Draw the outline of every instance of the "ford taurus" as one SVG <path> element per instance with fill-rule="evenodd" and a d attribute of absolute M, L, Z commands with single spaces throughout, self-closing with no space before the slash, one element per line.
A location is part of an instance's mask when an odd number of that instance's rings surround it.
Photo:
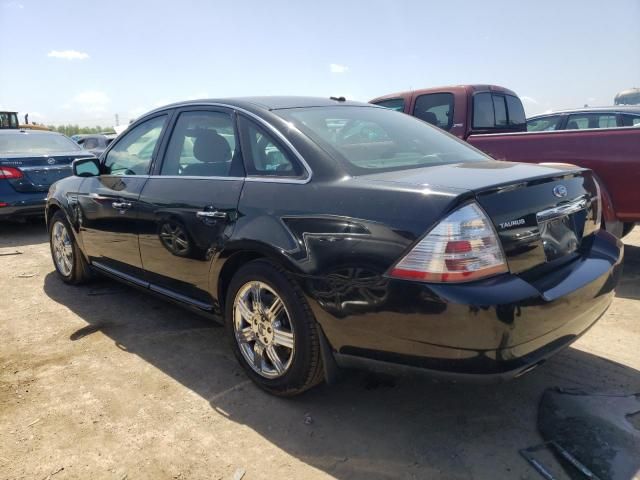
<path fill-rule="evenodd" d="M 600 228 L 601 208 L 598 185 L 589 170 L 570 167 L 499 162 L 425 122 L 385 108 L 334 98 L 259 97 L 178 103 L 152 111 L 136 121 L 106 149 L 100 160 L 89 158 L 74 161 L 74 176 L 56 182 L 49 191 L 46 211 L 53 263 L 62 281 L 79 285 L 97 271 L 224 321 L 231 348 L 251 379 L 265 390 L 281 396 L 297 394 L 335 375 L 336 367 L 367 365 L 374 367 L 398 366 L 430 370 L 455 378 L 503 379 L 522 375 L 579 337 L 603 315 L 612 299 L 622 265 L 621 243 Z"/>

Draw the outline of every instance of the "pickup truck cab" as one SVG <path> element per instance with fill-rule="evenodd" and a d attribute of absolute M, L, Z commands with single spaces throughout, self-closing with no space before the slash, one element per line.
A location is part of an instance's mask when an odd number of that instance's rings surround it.
<path fill-rule="evenodd" d="M 525 112 L 517 93 L 503 87 L 492 85 L 459 85 L 402 92 L 375 98 L 369 102 L 412 115 L 436 126 L 464 140 L 498 160 L 532 163 L 556 163 L 573 164 L 593 170 L 599 178 L 603 200 L 603 222 L 607 230 L 620 237 L 629 232 L 640 218 L 640 128 L 630 127 L 553 131 L 527 132 Z"/>
<path fill-rule="evenodd" d="M 0 129 L 18 129 L 19 127 L 17 112 L 4 111 L 0 111 Z"/>

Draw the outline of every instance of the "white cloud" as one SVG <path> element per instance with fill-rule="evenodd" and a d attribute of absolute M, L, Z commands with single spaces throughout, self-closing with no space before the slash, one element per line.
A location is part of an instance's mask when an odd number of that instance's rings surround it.
<path fill-rule="evenodd" d="M 10 9 L 12 8 L 19 9 L 24 9 L 24 5 L 21 3 L 17 1 L 10 1 L 2 3 L 2 7 Z"/>
<path fill-rule="evenodd" d="M 523 102 L 523 103 L 527 103 L 537 105 L 540 103 L 537 100 L 529 96 L 522 96 L 520 97 Z"/>
<path fill-rule="evenodd" d="M 344 65 L 336 64 L 333 63 L 329 65 L 331 73 L 335 73 L 339 74 L 347 72 L 349 68 L 348 67 Z"/>
<path fill-rule="evenodd" d="M 65 59 L 68 60 L 84 60 L 89 58 L 89 55 L 87 53 L 74 50 L 53 50 L 48 53 L 48 57 Z"/>
<path fill-rule="evenodd" d="M 85 112 L 104 112 L 107 106 L 111 101 L 107 94 L 101 91 L 85 91 L 78 94 L 73 98 L 73 102 L 83 108 Z"/>

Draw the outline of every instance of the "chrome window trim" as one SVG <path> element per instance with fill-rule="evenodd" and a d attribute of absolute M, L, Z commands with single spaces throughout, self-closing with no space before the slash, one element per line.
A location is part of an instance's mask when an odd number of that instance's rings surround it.
<path fill-rule="evenodd" d="M 150 175 L 149 178 L 158 179 L 180 179 L 203 180 L 220 180 L 224 181 L 241 180 L 246 180 L 246 177 L 228 176 L 192 176 L 170 175 Z"/>
<path fill-rule="evenodd" d="M 209 179 L 221 180 L 224 179 L 242 179 L 252 182 L 275 183 L 305 184 L 310 182 L 313 176 L 313 171 L 304 158 L 280 130 L 256 114 L 241 107 L 218 102 L 208 102 L 189 103 L 180 103 L 154 110 L 148 113 L 149 117 L 161 114 L 166 111 L 184 108 L 195 107 L 217 107 L 229 109 L 243 114 L 257 122 L 276 136 L 294 155 L 301 164 L 307 175 L 305 178 L 293 177 L 287 177 L 253 176 L 239 177 L 177 176 L 147 175 L 147 178 L 186 178 Z M 135 122 L 135 126 L 140 122 L 144 121 L 147 115 L 144 115 Z M 140 177 L 143 175 L 129 175 L 132 177 Z M 129 177 L 124 175 L 117 175 L 121 177 Z"/>

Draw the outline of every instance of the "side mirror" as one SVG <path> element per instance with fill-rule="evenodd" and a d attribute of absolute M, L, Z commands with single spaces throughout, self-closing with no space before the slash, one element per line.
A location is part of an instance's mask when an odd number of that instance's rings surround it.
<path fill-rule="evenodd" d="M 91 177 L 100 175 L 100 166 L 99 159 L 92 157 L 87 158 L 83 158 L 77 159 L 72 162 L 72 167 L 73 175 L 81 177 Z"/>

